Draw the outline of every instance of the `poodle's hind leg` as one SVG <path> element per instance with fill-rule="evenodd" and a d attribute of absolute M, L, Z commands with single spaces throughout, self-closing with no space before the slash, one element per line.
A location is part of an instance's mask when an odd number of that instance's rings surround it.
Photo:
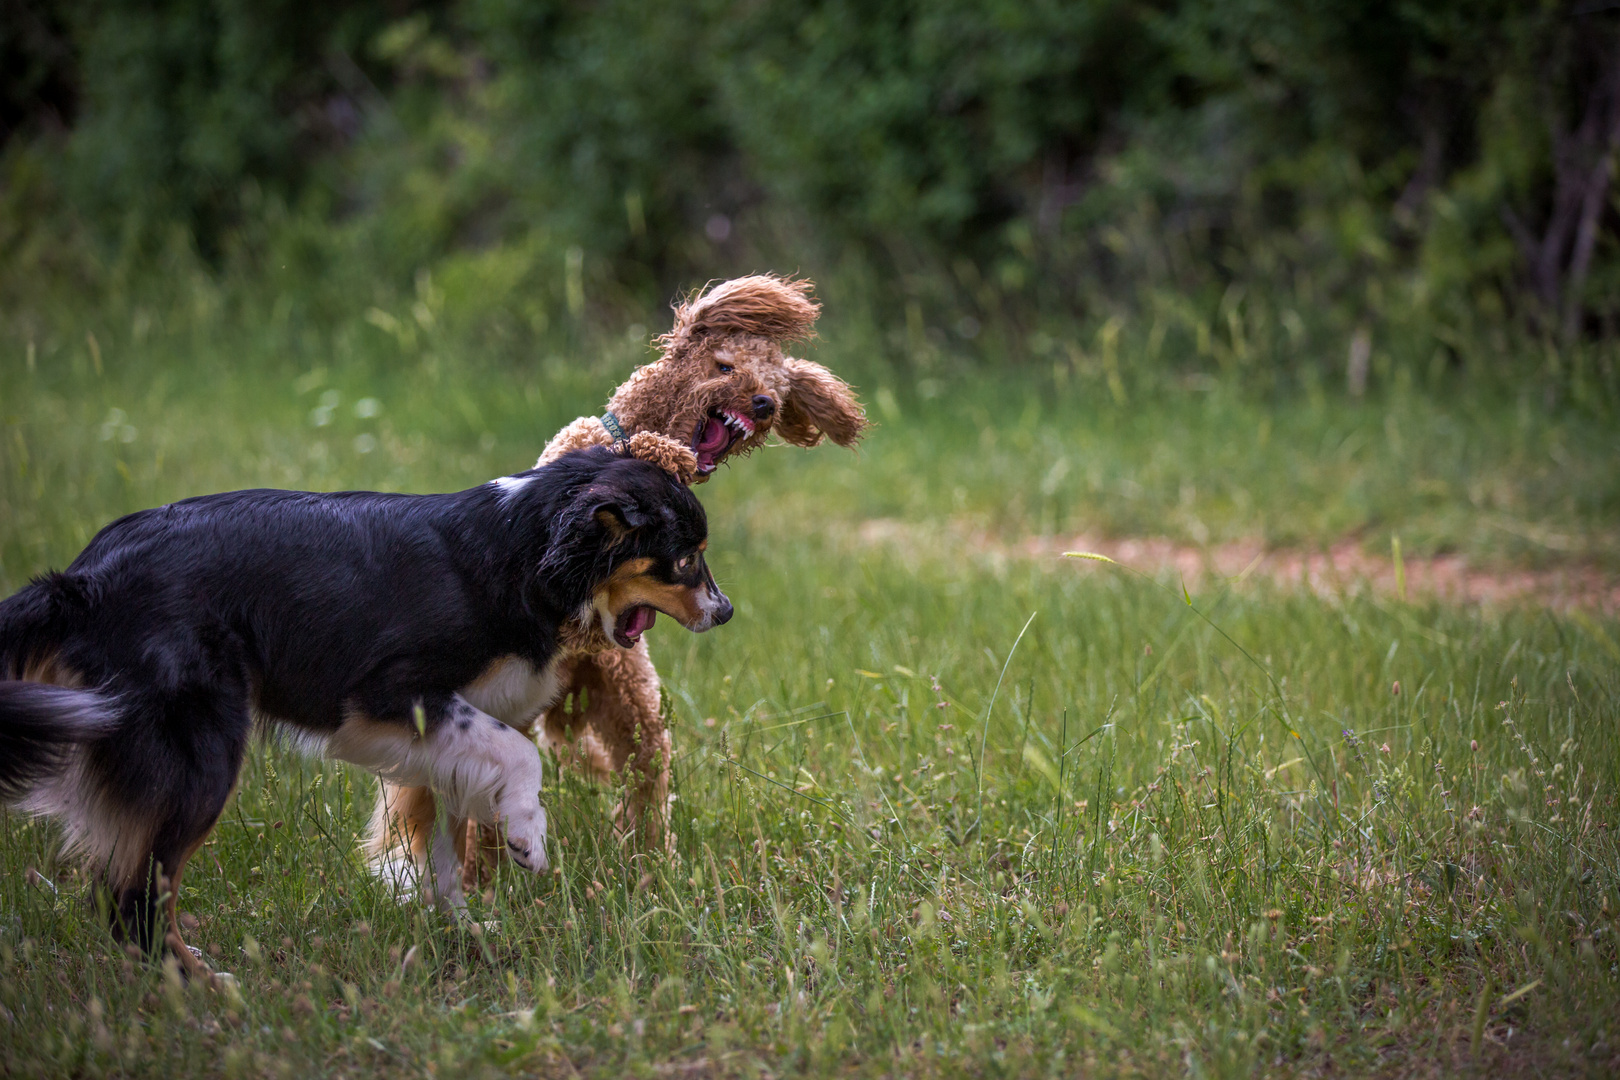
<path fill-rule="evenodd" d="M 493 886 L 495 872 L 503 857 L 505 849 L 498 825 L 486 825 L 469 819 L 465 824 L 464 854 L 461 869 L 462 888 L 469 892 L 483 893 Z"/>
<path fill-rule="evenodd" d="M 560 691 L 555 702 L 542 713 L 538 725 L 538 744 L 553 753 L 561 766 L 597 782 L 609 782 L 616 774 L 618 765 L 598 737 L 591 723 L 591 716 L 598 713 L 611 692 L 606 686 L 599 653 L 573 657 L 559 668 Z"/>
<path fill-rule="evenodd" d="M 591 773 L 609 771 L 618 775 L 625 791 L 613 814 L 618 830 L 646 852 L 668 848 L 667 828 L 671 743 L 661 712 L 659 679 L 642 641 L 633 650 L 616 650 L 592 655 L 575 664 L 573 692 L 582 708 L 574 717 L 572 756 Z M 548 715 L 547 735 L 552 735 L 555 707 Z"/>

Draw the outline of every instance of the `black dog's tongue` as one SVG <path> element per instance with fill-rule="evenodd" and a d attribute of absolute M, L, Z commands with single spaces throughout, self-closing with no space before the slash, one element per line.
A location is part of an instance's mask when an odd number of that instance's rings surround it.
<path fill-rule="evenodd" d="M 637 605 L 622 613 L 617 622 L 614 633 L 614 637 L 618 644 L 626 648 L 631 648 L 643 633 L 655 623 L 656 611 L 649 606 Z"/>

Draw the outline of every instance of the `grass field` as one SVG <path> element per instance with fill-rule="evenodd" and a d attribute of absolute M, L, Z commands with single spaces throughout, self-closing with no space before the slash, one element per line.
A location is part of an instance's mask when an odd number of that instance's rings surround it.
<path fill-rule="evenodd" d="M 1393 393 L 1361 404 L 1316 395 L 1268 402 L 1197 381 L 1124 403 L 1104 388 L 1023 371 L 902 382 L 832 326 L 815 357 L 859 380 L 878 425 L 861 451 L 766 449 L 699 490 L 710 512 L 712 565 L 739 610 L 732 625 L 697 638 L 664 620 L 651 638 L 676 732 L 676 856 L 650 859 L 618 848 L 606 817 L 614 795 L 547 768 L 554 874 L 505 873 L 464 923 L 395 900 L 360 867 L 355 842 L 372 802 L 370 778 L 270 746 L 255 751 L 236 799 L 184 883 L 192 934 L 241 989 L 214 995 L 118 951 L 95 917 L 82 876 L 52 859 L 49 829 L 9 815 L 0 845 L 0 1068 L 9 1075 L 898 1075 L 1613 1074 L 1620 1066 L 1620 807 L 1620 623 L 1599 609 L 1453 608 L 1419 596 L 1300 594 L 1259 582 L 1182 584 L 1098 561 L 979 553 L 946 535 L 1162 535 L 1194 546 L 1243 537 L 1309 549 L 1353 536 L 1371 551 L 1462 552 L 1486 567 L 1580 564 L 1620 571 L 1620 436 L 1599 423 L 1527 403 Z M 0 591 L 67 560 L 116 514 L 187 495 L 255 485 L 450 490 L 526 466 L 560 423 L 594 409 L 640 354 L 632 344 L 506 366 L 375 323 L 352 341 L 119 333 L 0 345 Z M 861 526 L 874 518 L 906 523 L 905 544 L 864 544 Z"/>

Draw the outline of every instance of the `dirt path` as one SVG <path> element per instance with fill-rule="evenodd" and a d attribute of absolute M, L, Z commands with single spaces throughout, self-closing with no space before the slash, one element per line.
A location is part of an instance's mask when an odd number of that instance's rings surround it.
<path fill-rule="evenodd" d="M 1457 604 L 1538 605 L 1558 610 L 1578 609 L 1620 615 L 1620 576 L 1584 562 L 1539 569 L 1478 567 L 1459 555 L 1403 558 L 1399 571 L 1392 554 L 1372 555 L 1354 541 L 1343 540 L 1323 550 L 1269 549 L 1257 539 L 1197 547 L 1160 537 L 1110 538 L 1085 534 L 1009 541 L 963 527 L 925 528 L 892 519 L 872 519 L 860 524 L 855 537 L 862 546 L 960 545 L 991 561 L 1003 559 L 1058 560 L 1068 551 L 1098 553 L 1150 576 L 1171 570 L 1193 588 L 1217 579 L 1268 580 L 1281 585 L 1306 588 L 1320 595 L 1344 596 L 1368 590 L 1380 595 L 1434 596 Z"/>

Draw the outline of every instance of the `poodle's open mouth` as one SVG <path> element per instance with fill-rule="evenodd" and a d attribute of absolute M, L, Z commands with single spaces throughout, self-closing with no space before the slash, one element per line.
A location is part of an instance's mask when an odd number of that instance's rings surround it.
<path fill-rule="evenodd" d="M 692 449 L 697 459 L 697 470 L 700 475 L 711 474 L 737 441 L 754 435 L 755 424 L 740 412 L 730 409 L 714 408 L 696 429 L 692 444 Z"/>
<path fill-rule="evenodd" d="M 628 608 L 617 617 L 612 635 L 617 644 L 625 648 L 633 648 L 640 636 L 655 623 L 656 609 L 646 605 L 635 605 Z"/>

